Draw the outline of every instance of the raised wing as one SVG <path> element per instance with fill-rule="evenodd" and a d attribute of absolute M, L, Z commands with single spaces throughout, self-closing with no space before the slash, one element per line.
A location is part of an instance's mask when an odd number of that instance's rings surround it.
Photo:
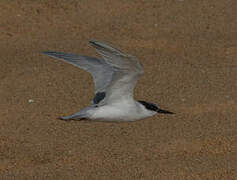
<path fill-rule="evenodd" d="M 113 70 L 114 72 L 113 67 L 112 67 L 103 61 L 93 57 L 83 56 L 72 54 L 60 52 L 58 52 L 46 51 L 41 53 L 45 54 L 49 56 L 56 58 L 73 65 L 78 67 L 88 72 L 92 75 L 94 81 L 95 87 L 95 95 L 94 101 L 96 101 L 101 100 L 103 93 L 101 96 L 101 93 L 105 91 L 110 82 L 112 78 Z"/>
<path fill-rule="evenodd" d="M 143 68 L 136 57 L 122 53 L 122 52 L 104 43 L 96 41 L 90 41 L 91 45 L 96 48 L 97 52 L 104 58 L 105 62 L 114 68 L 114 73 L 113 73 L 111 82 L 108 85 L 106 89 L 106 96 L 104 102 L 108 103 L 112 103 L 120 100 L 124 98 L 126 99 L 133 98 L 133 91 L 139 78 L 143 73 Z"/>

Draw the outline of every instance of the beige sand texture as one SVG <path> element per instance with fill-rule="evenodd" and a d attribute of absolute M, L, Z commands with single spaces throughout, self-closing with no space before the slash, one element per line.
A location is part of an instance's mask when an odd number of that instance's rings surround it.
<path fill-rule="evenodd" d="M 225 179 L 230 180 L 237 179 L 237 1 L 231 0 L 148 0 L 120 0 L 114 1 L 104 0 L 0 0 L 0 7 L 0 160 L 0 179 L 53 179 L 67 180 L 82 179 L 112 179 L 116 180 L 135 179 L 175 179 L 196 179 Z M 145 74 L 138 83 L 135 92 L 136 99 L 156 102 L 163 108 L 176 112 L 175 115 L 157 115 L 148 119 L 131 123 L 109 123 L 77 121 L 66 122 L 55 119 L 59 116 L 71 114 L 88 105 L 93 95 L 93 82 L 91 76 L 85 71 L 55 59 L 40 54 L 40 51 L 50 50 L 76 53 L 84 55 L 98 56 L 95 51 L 88 43 L 91 38 L 109 43 L 125 52 L 136 55 L 144 66 Z"/>

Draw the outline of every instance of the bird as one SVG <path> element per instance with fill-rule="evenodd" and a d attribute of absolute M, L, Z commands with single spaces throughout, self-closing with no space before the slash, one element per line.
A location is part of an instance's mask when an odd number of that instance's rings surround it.
<path fill-rule="evenodd" d="M 120 122 L 129 122 L 144 119 L 152 116 L 158 113 L 169 114 L 174 114 L 174 113 L 160 108 L 157 104 L 141 100 L 134 100 L 134 89 L 138 80 L 144 73 L 143 67 L 139 61 L 135 56 L 124 53 L 118 49 L 111 46 L 103 42 L 95 40 L 90 40 L 89 42 L 103 59 L 100 59 L 93 57 L 78 55 L 69 53 L 50 51 L 44 51 L 40 53 L 51 57 L 56 58 L 80 68 L 90 73 L 93 78 L 95 87 L 94 90 L 94 96 L 89 106 L 82 109 L 80 111 L 68 116 L 59 117 L 59 119 L 67 121 L 72 120 L 81 120 L 102 121 L 111 122 L 115 121 Z"/>

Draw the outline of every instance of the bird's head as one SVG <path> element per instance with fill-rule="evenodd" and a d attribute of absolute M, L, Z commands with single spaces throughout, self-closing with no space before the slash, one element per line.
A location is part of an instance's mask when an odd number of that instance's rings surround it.
<path fill-rule="evenodd" d="M 159 113 L 170 114 L 174 114 L 174 113 L 167 110 L 160 109 L 156 104 L 144 101 L 137 101 L 144 106 L 147 110 Z"/>

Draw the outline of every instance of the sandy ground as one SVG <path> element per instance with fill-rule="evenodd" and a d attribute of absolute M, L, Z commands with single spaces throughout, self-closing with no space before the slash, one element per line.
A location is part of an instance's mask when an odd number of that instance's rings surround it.
<path fill-rule="evenodd" d="M 237 45 L 237 1 L 231 0 L 208 1 L 204 0 L 149 0 L 114 1 L 106 0 L 53 0 L 49 1 L 17 0 L 0 0 L 0 7 L 0 81 L 0 179 L 138 179 L 226 179 L 230 180 L 237 179 Z M 86 55 L 97 56 L 96 52 L 87 42 L 91 39 L 102 40 L 138 57 L 144 66 L 145 76 L 140 80 L 135 92 L 136 98 L 155 102 L 162 107 L 177 113 L 173 116 L 165 115 L 157 115 L 151 118 L 133 123 L 70 122 L 58 121 L 56 117 L 70 114 L 89 104 L 93 94 L 93 82 L 89 74 L 77 68 L 54 59 L 41 55 L 39 51 L 50 50 L 76 53 Z M 29 103 L 32 98 L 33 102 Z"/>

